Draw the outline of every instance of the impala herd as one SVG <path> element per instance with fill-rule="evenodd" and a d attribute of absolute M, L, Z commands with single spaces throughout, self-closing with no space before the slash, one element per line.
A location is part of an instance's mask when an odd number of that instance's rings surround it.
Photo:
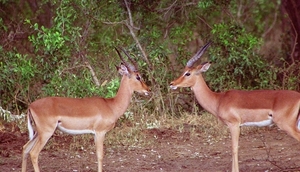
<path fill-rule="evenodd" d="M 22 172 L 26 171 L 28 155 L 30 155 L 33 166 L 35 172 L 39 172 L 38 157 L 40 152 L 54 132 L 57 129 L 69 134 L 83 134 L 90 133 L 94 134 L 98 167 L 98 172 L 102 172 L 103 149 L 103 145 L 105 134 L 113 128 L 117 120 L 126 110 L 129 105 L 134 91 L 148 95 L 150 90 L 143 80 L 134 60 L 130 56 L 123 48 L 115 48 L 122 62 L 117 68 L 122 77 L 118 91 L 115 97 L 111 98 L 103 98 L 99 97 L 87 98 L 76 98 L 48 97 L 37 100 L 30 104 L 27 115 L 29 135 L 30 140 L 23 146 Z M 217 118 L 224 122 L 228 127 L 230 131 L 232 140 L 232 172 L 239 172 L 238 159 L 238 143 L 241 126 L 267 126 L 274 123 L 281 129 L 285 131 L 291 136 L 300 142 L 300 93 L 295 91 L 283 90 L 263 90 L 249 91 L 233 90 L 217 93 L 210 90 L 202 76 L 202 73 L 207 71 L 211 64 L 209 63 L 204 63 L 200 65 L 194 65 L 204 53 L 206 49 L 211 45 L 207 43 L 188 61 L 182 75 L 170 83 L 170 88 L 175 89 L 179 87 L 190 87 L 201 106 Z M 129 61 L 125 61 L 120 50 L 126 55 Z"/>

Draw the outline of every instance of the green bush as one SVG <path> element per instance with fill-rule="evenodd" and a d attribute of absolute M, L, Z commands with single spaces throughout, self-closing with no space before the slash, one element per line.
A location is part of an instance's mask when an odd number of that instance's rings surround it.
<path fill-rule="evenodd" d="M 39 73 L 37 65 L 32 60 L 28 55 L 24 55 L 13 51 L 7 52 L 1 51 L 0 62 L 0 78 L 1 106 L 9 110 L 14 110 L 18 111 L 23 110 L 24 106 L 30 101 L 32 93 L 31 87 L 35 84 L 35 76 Z"/>
<path fill-rule="evenodd" d="M 232 23 L 225 23 L 215 24 L 211 32 L 213 37 L 213 41 L 212 48 L 209 50 L 211 55 L 210 59 L 213 63 L 213 67 L 207 74 L 207 79 L 212 88 L 219 91 L 223 90 L 234 89 L 264 89 L 273 88 L 276 83 L 274 83 L 276 79 L 276 71 L 272 64 L 268 63 L 258 52 L 258 48 L 261 44 L 261 40 L 245 30 L 243 27 L 234 22 Z"/>

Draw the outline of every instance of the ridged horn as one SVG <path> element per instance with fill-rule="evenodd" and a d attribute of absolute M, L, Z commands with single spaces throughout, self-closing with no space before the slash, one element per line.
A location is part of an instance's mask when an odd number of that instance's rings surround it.
<path fill-rule="evenodd" d="M 135 66 L 131 64 L 126 61 L 125 60 L 121 54 L 117 47 L 115 47 L 115 49 L 117 52 L 120 58 L 126 67 L 131 71 L 136 71 L 136 67 Z M 119 47 L 119 49 L 120 49 L 128 56 L 125 52 L 125 50 L 123 48 Z M 130 61 L 132 61 L 131 59 Z"/>
<path fill-rule="evenodd" d="M 131 62 L 132 63 L 131 66 L 133 69 L 133 71 L 137 71 L 137 67 L 136 63 L 132 58 L 127 52 L 126 50 L 121 47 L 118 47 L 121 49 Z"/>
<path fill-rule="evenodd" d="M 211 43 L 212 42 L 209 42 L 202 47 L 201 48 L 191 59 L 187 62 L 186 67 L 192 67 L 197 60 L 201 57 L 207 48 L 208 48 Z"/>

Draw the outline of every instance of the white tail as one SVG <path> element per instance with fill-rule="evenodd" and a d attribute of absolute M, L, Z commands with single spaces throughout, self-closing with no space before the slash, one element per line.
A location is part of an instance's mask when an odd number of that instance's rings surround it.
<path fill-rule="evenodd" d="M 27 119 L 27 123 L 29 134 L 29 140 L 32 140 L 34 135 L 34 129 L 33 131 L 32 120 L 31 122 L 32 119 L 30 110 L 28 110 Z"/>

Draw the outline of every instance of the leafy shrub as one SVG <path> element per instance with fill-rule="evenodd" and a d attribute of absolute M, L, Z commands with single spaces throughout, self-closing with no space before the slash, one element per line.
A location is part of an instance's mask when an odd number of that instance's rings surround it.
<path fill-rule="evenodd" d="M 0 83 L 1 101 L 1 105 L 7 109 L 10 110 L 16 109 L 17 111 L 22 110 L 23 106 L 30 100 L 30 87 L 34 84 L 35 80 L 35 76 L 39 73 L 37 66 L 31 59 L 28 55 L 24 55 L 13 51 L 5 52 L 1 51 L 0 64 L 0 78 L 1 82 Z"/>
<path fill-rule="evenodd" d="M 100 87 L 99 87 L 94 83 L 90 72 L 84 65 L 80 65 L 76 68 L 69 68 L 65 65 L 61 65 L 53 74 L 50 81 L 42 88 L 43 92 L 43 96 L 54 96 L 77 97 L 97 96 L 108 97 L 114 97 L 119 87 L 119 82 L 120 78 L 113 79 L 107 83 L 107 79 L 102 83 Z"/>
<path fill-rule="evenodd" d="M 216 90 L 239 89 L 252 89 L 271 88 L 275 85 L 274 80 L 276 80 L 276 74 L 275 70 L 262 56 L 257 53 L 257 49 L 261 43 L 261 40 L 250 33 L 249 33 L 242 27 L 235 23 L 221 23 L 219 24 L 215 24 L 211 32 L 213 36 L 213 48 L 209 50 L 211 53 L 211 60 L 213 63 L 213 67 L 207 75 L 207 78 L 212 88 Z"/>
<path fill-rule="evenodd" d="M 279 67 L 278 66 L 278 71 L 277 73 L 279 77 L 281 82 L 280 86 L 282 89 L 295 90 L 300 90 L 300 71 L 299 67 L 300 65 L 300 61 L 295 61 L 291 63 L 289 63 L 283 59 L 280 60 L 283 62 L 283 65 Z"/>

